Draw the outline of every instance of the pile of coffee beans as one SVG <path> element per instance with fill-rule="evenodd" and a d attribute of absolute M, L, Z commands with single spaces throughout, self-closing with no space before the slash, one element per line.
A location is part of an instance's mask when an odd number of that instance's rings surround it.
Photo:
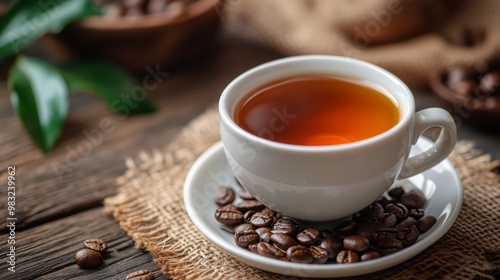
<path fill-rule="evenodd" d="M 146 15 L 160 14 L 175 17 L 184 13 L 186 6 L 199 0 L 96 0 L 96 4 L 103 7 L 105 12 L 105 16 L 112 18 L 123 17 L 129 17 L 134 18 Z"/>
<path fill-rule="evenodd" d="M 491 61 L 482 63 L 481 63 L 473 67 L 457 66 L 449 68 L 445 76 L 445 85 L 456 94 L 460 97 L 467 98 L 483 102 L 486 104 L 491 103 L 492 106 L 498 102 L 500 102 L 500 61 Z"/>
<path fill-rule="evenodd" d="M 260 202 L 252 198 L 250 194 L 242 189 L 237 193 L 242 200 L 236 203 L 236 194 L 231 186 L 221 186 L 214 200 L 220 206 L 215 213 L 215 218 L 220 224 L 224 225 L 223 229 L 233 233 L 235 243 L 240 246 L 260 255 L 276 259 L 300 263 L 352 263 L 370 260 L 394 253 L 414 244 L 422 233 L 427 232 L 436 222 L 436 218 L 432 216 L 426 216 L 423 208 L 427 200 L 420 191 L 415 189 L 406 191 L 401 187 L 396 187 L 387 192 L 388 196 L 383 196 L 360 212 L 330 228 L 322 229 L 300 224 L 293 219 L 284 216 L 266 207 Z"/>
<path fill-rule="evenodd" d="M 108 245 L 104 240 L 97 238 L 91 238 L 84 241 L 84 248 L 77 251 L 75 255 L 75 261 L 78 266 L 82 268 L 89 269 L 94 269 L 99 267 L 102 265 L 104 257 L 108 249 Z M 139 270 L 131 273 L 126 276 L 126 280 L 152 280 L 155 278 L 153 273 L 148 270 Z"/>

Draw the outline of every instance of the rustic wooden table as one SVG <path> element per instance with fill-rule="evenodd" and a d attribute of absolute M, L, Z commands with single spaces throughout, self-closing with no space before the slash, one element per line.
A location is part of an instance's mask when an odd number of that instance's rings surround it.
<path fill-rule="evenodd" d="M 159 111 L 153 115 L 131 116 L 124 119 L 111 114 L 104 104 L 92 95 L 78 94 L 71 97 L 69 116 L 65 124 L 62 137 L 50 154 L 44 155 L 39 152 L 25 134 L 11 107 L 6 82 L 0 82 L 0 184 L 1 250 L 0 279 L 124 279 L 128 273 L 141 269 L 148 269 L 154 272 L 157 279 L 168 279 L 153 261 L 151 255 L 134 247 L 134 243 L 111 217 L 105 213 L 102 205 L 103 199 L 116 193 L 115 179 L 126 171 L 125 159 L 143 150 L 148 150 L 168 144 L 187 123 L 217 101 L 224 86 L 240 73 L 253 66 L 280 57 L 278 53 L 223 35 L 219 44 L 219 48 L 204 59 L 174 71 L 160 69 L 170 75 L 158 81 L 157 87 L 149 93 L 149 98 L 158 106 Z M 76 251 L 81 248 L 84 240 L 91 237 L 98 237 L 108 241 L 111 250 L 100 269 L 84 270 L 76 266 L 73 258 Z M 16 188 L 15 227 L 15 272 L 8 271 L 7 256 L 10 246 L 7 242 L 10 232 L 6 226 L 7 170 L 9 166 L 15 167 Z M 459 128 L 459 138 L 474 140 L 478 148 L 500 160 L 500 131 L 477 130 L 473 126 L 462 124 Z M 435 96 L 428 91 L 416 91 L 417 109 L 439 105 Z M 99 125 L 103 122 L 111 123 L 112 129 L 102 130 Z"/>

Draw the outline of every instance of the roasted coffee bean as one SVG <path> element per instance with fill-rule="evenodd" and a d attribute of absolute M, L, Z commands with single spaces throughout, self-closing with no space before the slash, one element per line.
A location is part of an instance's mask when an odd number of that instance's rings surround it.
<path fill-rule="evenodd" d="M 370 245 L 370 243 L 368 239 L 361 235 L 352 235 L 350 236 L 346 236 L 343 240 L 343 247 L 348 250 L 352 250 L 358 252 L 362 252 L 368 249 Z"/>
<path fill-rule="evenodd" d="M 359 262 L 359 257 L 357 253 L 351 250 L 343 250 L 339 252 L 336 257 L 336 262 L 340 264 L 341 263 L 354 263 Z"/>
<path fill-rule="evenodd" d="M 417 222 L 418 221 L 411 217 L 407 217 L 407 218 L 403 220 L 397 225 L 396 224 L 396 229 L 399 230 L 408 228 L 416 224 Z"/>
<path fill-rule="evenodd" d="M 126 280 L 152 280 L 155 278 L 153 273 L 148 270 L 140 270 L 131 273 L 126 276 Z"/>
<path fill-rule="evenodd" d="M 375 259 L 381 257 L 379 253 L 375 251 L 367 251 L 361 255 L 360 258 L 361 261 L 366 261 Z"/>
<path fill-rule="evenodd" d="M 77 251 L 74 258 L 77 265 L 81 267 L 81 268 L 92 269 L 99 267 L 103 262 L 103 256 L 98 252 L 94 250 L 86 248 Z"/>
<path fill-rule="evenodd" d="M 309 249 L 314 259 L 314 263 L 322 264 L 327 262 L 329 255 L 328 251 L 324 248 L 317 246 L 310 246 Z"/>
<path fill-rule="evenodd" d="M 272 228 L 272 232 L 275 233 L 281 233 L 289 235 L 295 235 L 299 228 L 299 225 L 294 221 L 290 219 L 286 218 L 281 218 L 283 219 L 279 219 L 273 224 Z"/>
<path fill-rule="evenodd" d="M 321 234 L 319 230 L 315 228 L 309 227 L 302 231 L 297 234 L 296 238 L 299 244 L 303 245 L 308 246 L 316 244 L 319 240 L 321 236 Z"/>
<path fill-rule="evenodd" d="M 260 238 L 261 241 L 268 242 L 268 243 L 272 241 L 270 239 L 273 233 L 272 233 L 270 228 L 268 227 L 261 227 L 256 229 L 257 234 L 259 234 Z"/>
<path fill-rule="evenodd" d="M 231 187 L 227 186 L 220 186 L 214 199 L 217 204 L 221 206 L 226 205 L 232 203 L 235 199 L 235 193 L 233 189 Z"/>
<path fill-rule="evenodd" d="M 328 251 L 328 256 L 330 259 L 334 259 L 338 253 L 338 252 L 342 250 L 342 240 L 343 239 L 334 237 L 331 235 L 322 238 L 321 243 L 320 241 L 319 247 L 323 248 Z"/>
<path fill-rule="evenodd" d="M 397 218 L 394 214 L 390 213 L 384 213 L 383 217 L 379 219 L 378 219 L 380 223 L 387 227 L 391 227 L 395 226 L 397 222 Z"/>
<path fill-rule="evenodd" d="M 415 225 L 411 225 L 411 226 L 405 228 L 399 229 L 398 230 L 396 237 L 403 242 L 403 247 L 407 247 L 414 244 L 417 240 L 419 236 L 419 232 Z"/>
<path fill-rule="evenodd" d="M 276 259 L 279 259 L 285 257 L 286 255 L 284 252 L 273 245 L 266 242 L 259 242 L 257 246 L 257 250 L 258 254 L 264 256 Z"/>
<path fill-rule="evenodd" d="M 408 210 L 406 206 L 400 203 L 397 203 L 393 204 L 389 204 L 385 207 L 385 211 L 388 213 L 391 213 L 395 215 L 398 220 L 400 220 L 405 219 L 408 215 Z"/>
<path fill-rule="evenodd" d="M 398 187 L 393 188 L 388 191 L 388 195 L 393 198 L 398 199 L 405 193 L 405 191 L 402 187 L 398 186 Z"/>
<path fill-rule="evenodd" d="M 236 244 L 241 247 L 246 248 L 251 244 L 255 244 L 259 242 L 260 241 L 260 237 L 259 236 L 255 231 L 256 230 L 244 230 L 246 231 L 242 231 L 235 233 L 234 238 Z"/>
<path fill-rule="evenodd" d="M 267 208 L 264 208 L 261 212 L 266 214 L 271 217 L 275 217 L 276 216 L 276 212 L 266 207 Z"/>
<path fill-rule="evenodd" d="M 335 227 L 332 233 L 332 235 L 342 237 L 340 236 L 345 236 L 351 234 L 354 229 L 356 225 L 356 222 L 352 220 L 346 220 L 342 222 L 337 226 Z"/>
<path fill-rule="evenodd" d="M 422 208 L 425 206 L 426 200 L 425 196 L 423 194 L 420 190 L 413 189 L 405 193 L 401 198 L 401 203 L 407 207 L 408 208 Z"/>
<path fill-rule="evenodd" d="M 380 223 L 376 222 L 370 222 L 368 223 L 360 223 L 356 224 L 353 234 L 361 235 L 371 241 L 373 239 L 373 235 L 374 233 L 379 231 L 383 231 L 387 229 L 387 227 Z"/>
<path fill-rule="evenodd" d="M 255 200 L 245 200 L 235 204 L 233 205 L 240 211 L 244 213 L 251 210 L 256 211 L 260 211 L 266 207 L 259 201 Z"/>
<path fill-rule="evenodd" d="M 425 215 L 425 211 L 423 209 L 419 208 L 420 209 L 409 209 L 409 216 L 417 220 L 421 219 Z"/>
<path fill-rule="evenodd" d="M 233 210 L 237 211 L 238 209 L 232 204 L 228 204 L 226 205 L 225 205 L 219 208 L 219 209 L 224 210 Z"/>
<path fill-rule="evenodd" d="M 239 225 L 234 228 L 234 233 L 236 233 L 249 230 L 253 230 L 255 229 L 253 225 L 248 223 L 244 223 Z"/>
<path fill-rule="evenodd" d="M 246 189 L 242 188 L 238 191 L 238 196 L 243 199 L 246 200 L 255 200 L 255 199 L 252 194 L 249 193 Z"/>
<path fill-rule="evenodd" d="M 270 239 L 273 244 L 280 249 L 286 252 L 288 248 L 294 246 L 298 245 L 294 238 L 286 234 L 279 233 L 275 233 L 271 235 Z"/>
<path fill-rule="evenodd" d="M 251 217 L 256 213 L 257 213 L 257 211 L 249 210 L 251 211 L 247 211 L 245 212 L 243 217 L 245 222 L 248 222 L 246 223 L 250 222 Z"/>
<path fill-rule="evenodd" d="M 163 12 L 167 9 L 168 3 L 167 1 L 163 0 L 149 0 L 148 5 L 147 3 L 147 8 L 146 10 L 148 14 L 159 14 Z"/>
<path fill-rule="evenodd" d="M 416 226 L 418 230 L 420 233 L 424 233 L 428 231 L 437 221 L 437 219 L 433 216 L 424 216 L 426 217 L 422 217 L 416 224 Z"/>
<path fill-rule="evenodd" d="M 313 255 L 309 249 L 301 245 L 295 245 L 297 246 L 288 247 L 286 256 L 288 260 L 292 262 L 299 263 L 312 263 L 314 259 Z"/>
<path fill-rule="evenodd" d="M 381 249 L 401 249 L 405 246 L 403 246 L 403 241 L 399 240 L 394 236 L 386 234 L 379 234 L 374 237 L 375 241 L 377 247 Z"/>
<path fill-rule="evenodd" d="M 249 250 L 254 253 L 258 254 L 258 243 L 254 243 L 256 244 L 250 244 L 248 247 Z"/>
<path fill-rule="evenodd" d="M 88 239 L 84 241 L 84 246 L 89 249 L 96 251 L 102 254 L 103 254 L 107 251 L 108 247 L 105 241 L 101 239 L 97 238 L 91 238 L 93 239 Z"/>
<path fill-rule="evenodd" d="M 218 209 L 215 214 L 215 218 L 219 223 L 230 226 L 239 224 L 243 222 L 243 215 L 240 211 L 236 210 L 226 209 Z"/>
<path fill-rule="evenodd" d="M 480 84 L 481 89 L 484 93 L 491 94 L 500 94 L 500 71 L 496 71 L 485 74 L 482 78 L 481 77 Z"/>
<path fill-rule="evenodd" d="M 266 227 L 271 225 L 273 221 L 273 218 L 270 216 L 266 214 L 261 212 L 258 212 L 251 216 L 249 222 L 256 227 Z"/>

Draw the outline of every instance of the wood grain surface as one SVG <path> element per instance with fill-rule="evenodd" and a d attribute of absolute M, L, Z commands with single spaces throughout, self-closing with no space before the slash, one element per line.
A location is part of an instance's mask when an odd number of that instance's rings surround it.
<path fill-rule="evenodd" d="M 153 261 L 149 253 L 136 249 L 133 242 L 110 216 L 103 212 L 102 200 L 116 193 L 115 179 L 126 171 L 125 160 L 143 150 L 149 150 L 167 145 L 187 123 L 215 103 L 224 87 L 239 74 L 253 66 L 280 57 L 277 53 L 224 35 L 218 44 L 218 48 L 207 57 L 185 66 L 181 69 L 160 69 L 169 73 L 147 96 L 159 107 L 158 112 L 151 115 L 122 117 L 114 115 L 94 96 L 82 93 L 71 96 L 69 115 L 64 127 L 62 136 L 51 153 L 43 155 L 28 138 L 12 110 L 5 81 L 0 82 L 0 191 L 0 216 L 1 250 L 0 279 L 124 279 L 126 274 L 141 269 L 151 269 L 158 279 L 168 279 Z M 16 273 L 7 271 L 8 236 L 6 203 L 7 199 L 7 166 L 16 166 Z M 83 240 L 93 237 L 102 238 L 110 244 L 110 251 L 101 267 L 93 270 L 80 269 L 74 263 L 73 254 L 83 246 Z M 476 140 L 478 148 L 492 154 L 494 158 L 500 158 L 499 132 L 477 130 L 473 126 L 461 125 L 459 137 Z M 422 108 L 439 104 L 432 93 L 425 91 L 417 91 L 417 107 Z"/>

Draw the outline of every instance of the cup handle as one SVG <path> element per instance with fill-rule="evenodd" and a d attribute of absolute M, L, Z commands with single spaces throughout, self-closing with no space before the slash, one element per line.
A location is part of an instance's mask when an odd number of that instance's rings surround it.
<path fill-rule="evenodd" d="M 415 145 L 423 132 L 432 127 L 440 127 L 441 130 L 439 135 L 430 149 L 407 159 L 400 174 L 399 179 L 407 178 L 420 173 L 434 166 L 443 160 L 446 159 L 453 149 L 457 140 L 457 134 L 455 122 L 448 112 L 439 108 L 428 108 L 415 113 L 415 117 L 413 127 L 413 145 Z"/>

